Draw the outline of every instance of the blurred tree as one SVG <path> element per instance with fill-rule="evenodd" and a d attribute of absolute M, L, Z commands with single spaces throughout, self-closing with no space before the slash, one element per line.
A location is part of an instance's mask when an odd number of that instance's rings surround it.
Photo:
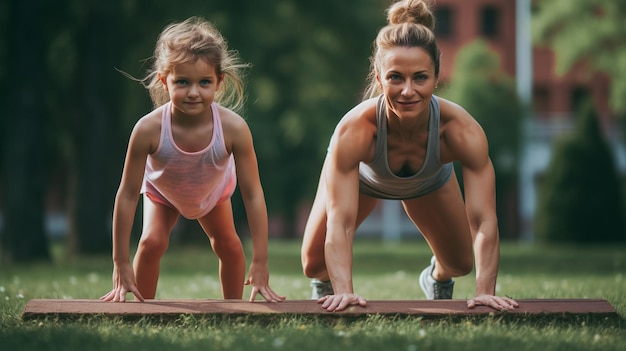
<path fill-rule="evenodd" d="M 8 72 L 7 68 L 8 50 L 8 37 L 7 33 L 9 28 L 9 1 L 2 1 L 0 4 L 0 38 L 2 38 L 0 46 L 0 82 L 6 82 L 6 75 Z M 0 142 L 0 183 L 2 180 L 4 166 L 2 160 L 4 153 L 5 142 Z M 5 98 L 8 92 L 7 84 L 0 84 L 0 103 L 6 104 Z M 4 136 L 4 115 L 3 118 L 0 122 L 0 136 Z M 2 208 L 2 185 L 0 185 L 0 211 Z M 1 223 L 0 225 L 0 237 L 2 232 Z"/>
<path fill-rule="evenodd" d="M 623 115 L 626 111 L 626 50 L 626 27 L 624 23 L 626 16 L 626 2 L 611 0 L 589 0 L 567 1 L 540 0 L 535 2 L 533 17 L 533 37 L 535 42 L 549 46 L 556 52 L 556 73 L 564 74 L 576 63 L 582 60 L 589 62 L 595 69 L 611 76 L 610 102 L 614 110 Z"/>
<path fill-rule="evenodd" d="M 48 108 L 56 118 L 54 133 L 56 142 L 57 162 L 63 166 L 66 177 L 68 224 L 68 249 L 71 254 L 110 253 L 111 243 L 111 222 L 113 202 L 121 176 L 126 147 L 132 126 L 143 115 L 149 112 L 152 106 L 147 93 L 141 85 L 124 77 L 116 69 L 124 70 L 141 66 L 141 62 L 151 56 L 155 40 L 159 32 L 169 21 L 169 10 L 175 5 L 165 2 L 154 3 L 146 0 L 102 0 L 86 2 L 78 0 L 60 0 L 54 8 L 55 27 L 47 63 L 54 71 L 55 77 L 48 101 Z M 133 231 L 138 234 L 141 226 L 141 212 L 139 207 Z"/>
<path fill-rule="evenodd" d="M 497 209 L 502 237 L 516 237 L 518 225 L 516 211 L 510 211 L 517 205 L 517 169 L 521 135 L 522 106 L 517 97 L 515 84 L 512 78 L 505 73 L 500 64 L 500 58 L 497 53 L 490 51 L 485 40 L 479 39 L 461 48 L 456 58 L 453 77 L 442 91 L 442 95 L 463 107 L 478 121 L 483 128 L 487 136 L 489 144 L 489 153 L 495 168 L 496 176 L 496 183 Z M 458 178 L 462 178 L 462 173 L 457 171 Z"/>
<path fill-rule="evenodd" d="M 56 142 L 57 162 L 63 166 L 66 179 L 68 226 L 68 248 L 70 254 L 100 253 L 111 252 L 111 224 L 112 205 L 121 172 L 125 143 L 128 133 L 123 127 L 124 116 L 122 108 L 126 98 L 122 84 L 126 79 L 114 69 L 123 63 L 126 56 L 126 48 L 135 31 L 126 31 L 126 20 L 135 1 L 93 1 L 61 0 L 50 11 L 55 19 L 47 62 L 54 74 L 47 108 L 55 118 L 54 134 Z"/>
<path fill-rule="evenodd" d="M 97 0 L 86 2 L 78 0 L 60 0 L 46 3 L 46 9 L 36 15 L 42 17 L 35 27 L 29 17 L 33 37 L 44 35 L 45 39 L 33 46 L 44 45 L 38 58 L 39 69 L 49 70 L 50 78 L 40 86 L 40 99 L 46 103 L 38 116 L 46 116 L 42 151 L 47 167 L 36 173 L 47 180 L 53 171 L 62 184 L 53 184 L 67 190 L 70 233 L 70 248 L 73 253 L 109 252 L 112 208 L 115 191 L 120 179 L 127 142 L 133 124 L 152 107 L 145 89 L 116 72 L 117 68 L 141 78 L 147 65 L 142 60 L 150 58 L 156 38 L 166 24 L 196 15 L 204 16 L 215 23 L 229 41 L 231 49 L 239 50 L 244 61 L 252 63 L 247 87 L 248 101 L 242 114 L 248 121 L 253 133 L 270 215 L 286 218 L 288 235 L 295 234 L 294 222 L 299 203 L 312 200 L 327 145 L 334 126 L 344 113 L 359 100 L 369 65 L 368 58 L 377 29 L 384 24 L 384 4 L 374 0 L 355 6 L 349 3 L 326 0 L 303 2 L 292 0 L 217 2 L 190 0 L 183 6 L 169 2 L 152 2 L 145 0 Z M 32 131 L 20 131 L 3 122 L 3 135 L 14 134 L 2 142 L 5 151 L 14 147 L 10 140 L 28 140 L 28 147 L 32 147 Z M 236 214 L 240 223 L 246 221 L 242 204 L 235 199 Z M 11 57 L 12 62 L 24 61 L 31 51 Z M 3 189 L 3 208 L 8 207 L 8 193 Z M 15 2 L 2 2 L 0 10 L 11 8 Z M 7 161 L 3 161 L 2 174 L 8 179 Z M 0 70 L 3 83 L 8 77 L 9 69 Z M 33 203 L 43 206 L 43 199 L 32 198 Z M 8 63 L 9 56 L 2 53 L 0 60 Z M 40 180 L 36 185 L 49 186 L 48 181 Z M 5 222 L 14 215 L 5 211 Z M 13 16 L 3 11 L 0 18 Z M 3 40 L 2 49 L 8 48 Z"/>
<path fill-rule="evenodd" d="M 121 18 L 121 2 L 117 1 L 100 0 L 85 2 L 75 6 L 84 6 L 82 16 L 78 18 L 76 37 L 77 51 L 78 56 L 74 87 L 81 87 L 73 96 L 76 100 L 70 123 L 73 146 L 72 160 L 74 180 L 71 190 L 72 205 L 69 209 L 71 218 L 70 237 L 70 250 L 75 253 L 92 253 L 111 252 L 111 212 L 116 185 L 116 176 L 120 173 L 123 150 L 119 143 L 111 142 L 119 139 L 118 126 L 122 102 L 119 86 L 122 77 L 116 74 L 114 69 L 122 60 L 127 42 L 122 41 L 124 24 Z"/>
<path fill-rule="evenodd" d="M 351 3 L 328 0 L 309 2 L 278 0 L 270 3 L 248 0 L 245 5 L 238 3 L 230 7 L 237 7 L 241 13 L 240 20 L 247 26 L 231 23 L 235 27 L 228 33 L 232 46 L 240 51 L 245 58 L 253 64 L 249 82 L 249 102 L 245 112 L 255 137 L 261 175 L 270 213 L 282 217 L 285 223 L 285 236 L 297 236 L 301 234 L 296 222 L 299 209 L 312 201 L 330 137 L 337 122 L 356 103 L 360 100 L 369 66 L 368 58 L 378 27 L 384 25 L 384 4 L 373 0 L 362 2 L 357 6 Z"/>
<path fill-rule="evenodd" d="M 7 68 L 6 77 L 7 87 L 4 93 L 6 110 L 2 121 L 3 125 L 2 148 L 3 179 L 2 184 L 4 223 L 4 232 L 2 236 L 2 260 L 22 262 L 38 260 L 50 260 L 47 238 L 44 230 L 45 146 L 46 113 L 42 93 L 42 82 L 47 82 L 45 66 L 41 64 L 46 48 L 44 34 L 37 25 L 44 22 L 44 0 L 22 1 L 15 0 L 8 3 L 7 52 L 11 54 L 6 56 Z"/>
<path fill-rule="evenodd" d="M 248 100 L 241 114 L 247 119 L 254 137 L 261 177 L 270 215 L 285 220 L 284 233 L 270 233 L 291 236 L 299 234 L 296 224 L 300 204 L 312 201 L 327 146 L 334 127 L 343 114 L 359 100 L 369 65 L 368 58 L 377 29 L 384 24 L 384 4 L 371 0 L 356 7 L 350 3 L 322 0 L 315 2 L 302 2 L 290 0 L 222 2 L 190 1 L 185 6 L 163 3 L 153 5 L 141 0 L 134 0 L 134 8 L 149 10 L 148 14 L 137 10 L 127 28 L 138 28 L 144 40 L 137 38 L 128 45 L 129 55 L 135 59 L 148 57 L 157 35 L 166 24 L 196 15 L 203 16 L 214 23 L 229 42 L 229 48 L 239 51 L 244 61 L 251 63 L 246 89 Z M 234 213 L 239 227 L 246 226 L 245 211 L 238 193 L 233 198 Z M 199 226 L 182 222 L 183 240 L 198 237 Z M 138 103 L 126 98 L 125 110 Z M 131 113 L 132 123 L 137 119 Z"/>
<path fill-rule="evenodd" d="M 580 109 L 575 132 L 560 139 L 555 146 L 549 166 L 539 192 L 538 206 L 535 225 L 538 239 L 546 242 L 571 243 L 626 243 L 626 225 L 622 210 L 623 202 L 621 185 L 611 150 L 602 133 L 591 101 L 586 100 Z"/>

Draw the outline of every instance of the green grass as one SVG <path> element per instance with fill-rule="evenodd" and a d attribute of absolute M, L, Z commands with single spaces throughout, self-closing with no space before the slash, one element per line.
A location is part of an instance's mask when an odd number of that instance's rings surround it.
<path fill-rule="evenodd" d="M 626 340 L 626 247 L 560 247 L 528 246 L 506 243 L 502 247 L 498 294 L 519 298 L 605 298 L 616 308 L 621 319 L 602 319 L 587 317 L 550 319 L 527 317 L 501 318 L 496 316 L 479 319 L 443 319 L 399 318 L 372 316 L 354 319 L 344 318 L 321 318 L 287 315 L 271 317 L 225 317 L 182 315 L 176 320 L 143 319 L 131 321 L 118 318 L 90 317 L 74 320 L 43 319 L 23 321 L 20 316 L 27 301 L 34 298 L 67 298 L 96 299 L 111 288 L 111 260 L 109 256 L 70 259 L 65 257 L 61 247 L 55 247 L 55 261 L 52 265 L 38 264 L 23 266 L 4 264 L 0 269 L 0 350 L 321 350 L 604 350 L 623 350 Z M 356 291 L 368 299 L 422 299 L 416 277 L 429 260 L 430 252 L 423 242 L 416 240 L 394 245 L 362 240 L 355 242 L 354 278 Z M 216 259 L 208 245 L 204 246 L 174 247 L 164 256 L 157 299 L 218 299 L 220 294 Z M 309 298 L 310 289 L 300 267 L 299 242 L 270 241 L 271 286 L 292 300 Z M 471 298 L 474 287 L 473 276 L 456 279 L 455 298 Z M 247 286 L 243 296 L 248 297 L 250 290 Z"/>

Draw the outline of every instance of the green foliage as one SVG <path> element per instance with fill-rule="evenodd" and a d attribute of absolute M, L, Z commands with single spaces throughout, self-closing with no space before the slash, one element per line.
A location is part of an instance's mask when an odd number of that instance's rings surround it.
<path fill-rule="evenodd" d="M 289 221 L 294 219 L 299 203 L 313 198 L 322 164 L 333 129 L 341 117 L 359 101 L 369 66 L 368 59 L 377 30 L 384 22 L 384 4 L 373 0 L 360 2 L 357 7 L 348 2 L 324 0 L 315 2 L 285 1 L 262 2 L 250 1 L 246 6 L 236 5 L 241 13 L 239 18 L 246 26 L 230 23 L 225 34 L 233 47 L 239 50 L 244 58 L 253 65 L 249 78 L 248 101 L 245 114 L 253 132 L 262 180 L 270 213 L 281 215 Z"/>
<path fill-rule="evenodd" d="M 623 22 L 626 17 L 626 2 L 611 0 L 585 0 L 569 1 L 541 0 L 536 2 L 536 10 L 533 14 L 533 38 L 535 42 L 552 48 L 556 53 L 556 69 L 558 73 L 564 74 L 577 62 L 583 60 L 588 62 L 598 71 L 603 72 L 611 77 L 610 101 L 613 108 L 618 112 L 622 114 L 626 112 L 626 57 L 626 27 Z"/>
<path fill-rule="evenodd" d="M 41 100 L 46 91 L 39 82 L 46 81 L 46 68 L 41 64 L 41 58 L 45 53 L 46 41 L 38 27 L 25 20 L 26 16 L 34 23 L 44 22 L 45 7 L 43 3 L 30 3 L 13 1 L 5 5 L 6 15 L 6 27 L 0 32 L 3 36 L 2 43 L 8 54 L 5 58 L 6 70 L 2 76 L 7 85 L 1 84 L 0 103 L 3 107 L 4 118 L 0 121 L 0 141 L 3 145 L 0 149 L 0 161 L 3 165 L 0 183 L 0 194 L 6 205 L 2 209 L 4 220 L 0 241 L 3 245 L 0 249 L 0 259 L 22 262 L 50 259 L 44 228 L 45 173 L 47 169 L 47 142 L 45 110 Z"/>
<path fill-rule="evenodd" d="M 589 243 L 626 242 L 626 232 L 621 184 L 610 147 L 604 139 L 591 103 L 588 101 L 582 105 L 575 132 L 571 135 L 564 136 L 555 145 L 549 167 L 539 193 L 536 227 L 537 237 L 541 240 L 551 242 Z"/>
<path fill-rule="evenodd" d="M 36 173 L 47 180 L 55 207 L 73 214 L 64 204 L 73 204 L 77 210 L 76 216 L 68 218 L 70 228 L 76 229 L 79 252 L 86 241 L 93 243 L 91 250 L 109 252 L 111 207 L 122 169 L 125 148 L 134 123 L 152 108 L 148 95 L 141 85 L 117 73 L 116 68 L 140 79 L 145 75 L 157 36 L 167 24 L 193 16 L 202 16 L 215 23 L 229 42 L 230 48 L 239 51 L 244 61 L 251 63 L 246 90 L 248 98 L 243 114 L 253 131 L 261 176 L 270 214 L 294 221 L 299 203 L 312 199 L 329 139 L 335 124 L 359 99 L 369 65 L 368 58 L 377 30 L 384 22 L 384 4 L 374 0 L 361 1 L 357 7 L 353 3 L 328 0 L 305 2 L 292 0 L 188 1 L 182 6 L 175 2 L 136 0 L 61 0 L 53 2 L 42 2 L 44 17 L 33 29 L 46 45 L 44 55 L 36 54 L 45 69 L 45 77 L 27 80 L 31 83 L 46 81 L 38 87 L 45 112 L 40 114 L 46 136 L 44 151 L 45 171 Z M 0 38 L 6 39 L 9 31 L 8 11 L 17 1 L 0 1 Z M 245 223 L 245 212 L 239 198 L 234 196 L 235 215 L 238 224 Z M 0 63 L 6 63 L 13 50 L 7 47 L 8 40 L 0 40 Z M 8 70 L 7 65 L 0 65 L 0 81 L 5 83 Z M 0 151 L 10 149 L 11 145 L 1 144 Z M 21 135 L 22 140 L 32 140 L 32 135 Z M 28 17 L 12 20 L 28 23 Z M 11 84 L 1 84 L 3 93 Z M 8 166 L 2 163 L 0 177 Z M 289 226 L 286 234 L 295 234 Z"/>
<path fill-rule="evenodd" d="M 517 187 L 517 169 L 521 135 L 521 129 L 522 107 L 517 96 L 513 80 L 503 70 L 500 65 L 500 56 L 488 48 L 487 42 L 483 40 L 477 40 L 461 48 L 456 58 L 453 78 L 442 92 L 442 96 L 449 99 L 463 107 L 477 120 L 484 130 L 489 143 L 489 153 L 495 168 L 496 176 L 496 201 L 501 233 L 503 237 L 515 237 L 517 228 L 516 217 L 510 210 L 514 204 Z M 461 177 L 461 172 L 457 168 L 457 176 Z"/>
<path fill-rule="evenodd" d="M 466 109 L 479 123 L 483 128 L 489 141 L 490 153 L 497 174 L 515 174 L 521 137 L 520 133 L 522 113 L 522 108 L 516 93 L 514 82 L 501 68 L 498 54 L 490 50 L 485 40 L 479 39 L 461 48 L 456 58 L 454 75 L 443 93 L 444 97 L 448 98 Z"/>
<path fill-rule="evenodd" d="M 9 1 L 2 1 L 0 4 L 0 38 L 7 38 L 9 10 Z M 6 81 L 7 69 L 7 50 L 0 45 L 0 82 Z M 0 84 L 0 96 L 4 97 L 7 93 L 7 84 Z M 3 162 L 0 162 L 0 184 L 3 180 L 4 174 L 4 166 Z M 0 135 L 4 135 L 5 123 L 0 122 Z M 4 143 L 0 142 L 0 155 L 4 155 L 5 146 Z M 6 98 L 0 98 L 0 103 L 4 103 Z"/>

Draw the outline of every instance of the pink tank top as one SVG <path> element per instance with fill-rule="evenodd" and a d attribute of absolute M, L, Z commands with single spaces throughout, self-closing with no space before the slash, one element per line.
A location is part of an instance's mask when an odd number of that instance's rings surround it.
<path fill-rule="evenodd" d="M 142 192 L 147 194 L 152 199 L 174 208 L 183 216 L 189 219 L 196 219 L 202 217 L 208 213 L 220 202 L 230 197 L 234 192 L 236 185 L 236 176 L 234 158 L 226 149 L 221 121 L 216 103 L 212 103 L 213 127 L 211 141 L 207 147 L 197 152 L 187 152 L 179 148 L 175 143 L 172 135 L 171 122 L 171 101 L 164 105 L 159 145 L 154 153 L 148 156 L 145 171 Z"/>

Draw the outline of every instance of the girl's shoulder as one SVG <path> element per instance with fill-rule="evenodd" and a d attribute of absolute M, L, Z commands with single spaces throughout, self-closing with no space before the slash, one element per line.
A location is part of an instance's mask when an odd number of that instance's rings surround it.
<path fill-rule="evenodd" d="M 140 131 L 144 133 L 152 133 L 156 132 L 159 133 L 161 129 L 164 105 L 158 107 L 147 114 L 143 116 L 136 122 L 135 126 L 135 130 Z"/>
<path fill-rule="evenodd" d="M 235 112 L 227 108 L 217 105 L 219 116 L 221 122 L 224 140 L 228 153 L 234 153 L 238 150 L 246 150 L 248 151 L 253 150 L 252 143 L 252 135 L 249 127 L 245 119 Z"/>
<path fill-rule="evenodd" d="M 151 153 L 155 151 L 158 145 L 160 138 L 162 123 L 163 106 L 162 106 L 155 109 L 149 113 L 141 117 L 136 123 L 131 134 L 129 149 L 131 146 L 133 149 L 146 150 L 146 152 Z"/>
<path fill-rule="evenodd" d="M 222 106 L 221 107 L 218 103 L 217 108 L 224 133 L 237 132 L 243 128 L 248 130 L 248 125 L 245 119 L 237 113 L 230 109 Z"/>

